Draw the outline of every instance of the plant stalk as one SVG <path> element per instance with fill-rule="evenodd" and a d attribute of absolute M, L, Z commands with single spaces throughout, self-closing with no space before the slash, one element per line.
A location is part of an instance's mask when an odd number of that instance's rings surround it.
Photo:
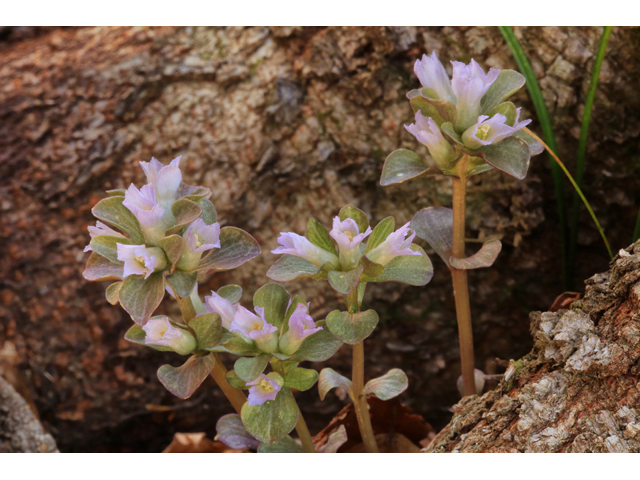
<path fill-rule="evenodd" d="M 230 385 L 226 379 L 227 369 L 219 358 L 217 353 L 213 353 L 215 360 L 215 364 L 210 374 L 214 379 L 234 408 L 240 415 L 242 407 L 246 401 L 246 395 L 239 389 Z M 191 297 L 181 298 L 172 287 L 173 291 L 184 320 L 187 324 L 196 316 L 196 310 L 194 307 L 194 302 L 198 307 L 198 309 L 204 311 L 203 306 L 196 289 Z M 193 298 L 197 296 L 197 301 Z"/>
<path fill-rule="evenodd" d="M 369 453 L 378 453 L 378 449 L 370 418 L 369 408 L 364 391 L 364 343 L 363 341 L 353 345 L 352 370 L 352 386 L 351 393 L 358 424 L 365 450 Z M 347 308 L 350 312 L 354 310 L 359 312 L 358 297 L 358 285 L 349 294 L 345 296 L 345 301 Z"/>
<path fill-rule="evenodd" d="M 476 395 L 474 365 L 474 357 L 473 336 L 467 276 L 467 271 L 450 267 L 452 276 L 459 336 L 462 375 L 464 396 Z M 465 227 L 467 167 L 468 158 L 466 154 L 458 164 L 459 177 L 452 177 L 453 187 L 453 258 L 465 258 Z"/>

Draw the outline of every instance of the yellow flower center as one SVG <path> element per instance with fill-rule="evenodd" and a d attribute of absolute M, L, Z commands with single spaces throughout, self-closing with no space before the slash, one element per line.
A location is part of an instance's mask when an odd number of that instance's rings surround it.
<path fill-rule="evenodd" d="M 143 266 L 145 266 L 145 262 L 144 258 L 139 256 L 135 256 L 135 260 Z"/>
<path fill-rule="evenodd" d="M 196 248 L 200 247 L 202 244 L 202 243 L 199 239 L 197 234 L 193 233 L 195 234 L 193 234 L 196 241 Z"/>
<path fill-rule="evenodd" d="M 352 239 L 353 241 L 354 236 L 350 231 L 349 231 L 345 232 L 345 233 L 351 242 Z"/>
<path fill-rule="evenodd" d="M 490 125 L 486 124 L 482 124 L 478 129 L 477 134 L 476 132 L 476 137 L 481 140 L 486 140 L 489 134 L 491 129 Z"/>
<path fill-rule="evenodd" d="M 267 380 L 263 379 L 260 383 L 260 387 L 265 390 L 269 392 L 273 391 L 274 389 L 274 388 L 271 383 Z"/>
<path fill-rule="evenodd" d="M 254 322 L 252 328 L 252 330 L 257 331 L 261 330 L 263 326 L 262 324 L 258 322 Z"/>

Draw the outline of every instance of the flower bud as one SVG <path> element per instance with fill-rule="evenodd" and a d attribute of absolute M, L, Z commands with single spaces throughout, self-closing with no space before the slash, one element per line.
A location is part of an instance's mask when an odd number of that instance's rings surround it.
<path fill-rule="evenodd" d="M 168 316 L 159 316 L 151 318 L 142 328 L 145 332 L 145 344 L 150 345 L 156 345 L 169 347 L 175 352 L 181 355 L 187 355 L 193 352 L 197 347 L 197 342 L 194 336 L 187 331 L 173 326 L 170 322 Z"/>
<path fill-rule="evenodd" d="M 430 117 L 426 117 L 418 110 L 415 115 L 415 124 L 405 125 L 405 129 L 414 136 L 417 140 L 428 148 L 430 154 L 441 169 L 448 169 L 450 164 L 456 157 L 455 151 L 451 145 L 444 137 L 435 121 Z"/>
<path fill-rule="evenodd" d="M 122 204 L 131 211 L 137 219 L 140 224 L 141 229 L 145 237 L 146 242 L 157 246 L 161 240 L 165 237 L 165 231 L 173 225 L 172 215 L 168 220 L 166 217 L 166 210 L 161 205 L 157 203 L 155 191 L 151 185 L 145 185 L 140 190 L 132 183 L 125 193 L 125 198 Z"/>
<path fill-rule="evenodd" d="M 351 218 L 346 218 L 343 222 L 338 215 L 333 219 L 333 227 L 329 235 L 335 240 L 338 245 L 340 264 L 344 270 L 350 270 L 356 266 L 362 256 L 362 252 L 360 246 L 363 240 L 373 232 L 369 226 L 364 233 L 359 233 L 359 228 L 355 220 Z"/>
<path fill-rule="evenodd" d="M 496 79 L 500 73 L 499 69 L 491 68 L 487 75 L 482 68 L 473 58 L 468 66 L 461 62 L 452 61 L 453 69 L 452 82 L 452 90 L 456 97 L 456 102 L 457 118 L 455 127 L 458 132 L 464 131 L 476 122 L 480 114 L 481 106 L 481 99 Z"/>
<path fill-rule="evenodd" d="M 297 256 L 305 259 L 313 263 L 319 267 L 327 263 L 331 263 L 335 268 L 339 267 L 339 260 L 334 254 L 325 250 L 309 241 L 306 237 L 290 232 L 281 232 L 280 236 L 277 240 L 280 246 L 270 252 L 274 254 L 285 254 Z"/>
<path fill-rule="evenodd" d="M 207 313 L 216 313 L 220 315 L 222 321 L 222 325 L 225 329 L 230 330 L 237 308 L 230 301 L 211 290 L 211 295 L 204 298 L 205 302 L 205 308 Z"/>
<path fill-rule="evenodd" d="M 180 270 L 187 271 L 192 271 L 196 269 L 203 253 L 208 250 L 215 248 L 220 248 L 220 226 L 217 222 L 208 226 L 200 217 L 190 224 L 183 235 L 184 243 L 184 248 L 181 256 L 177 263 L 176 267 Z"/>
<path fill-rule="evenodd" d="M 416 235 L 415 231 L 407 238 L 405 238 L 410 230 L 410 222 L 395 231 L 391 233 L 382 243 L 373 249 L 367 254 L 367 258 L 372 261 L 381 265 L 385 265 L 394 258 L 398 256 L 409 255 L 422 255 L 420 251 L 415 251 L 410 248 L 412 242 Z"/>
<path fill-rule="evenodd" d="M 287 332 L 280 338 L 279 347 L 280 352 L 286 355 L 293 355 L 301 345 L 305 338 L 321 330 L 323 327 L 317 327 L 313 319 L 308 313 L 308 304 L 299 303 L 289 319 Z"/>
<path fill-rule="evenodd" d="M 434 50 L 430 57 L 423 55 L 422 60 L 416 60 L 414 67 L 414 71 L 424 88 L 428 88 L 434 91 L 440 100 L 447 101 L 455 104 L 456 100 L 452 90 L 450 80 L 442 64 L 437 57 L 436 53 Z"/>
<path fill-rule="evenodd" d="M 143 245 L 133 245 L 117 244 L 117 259 L 124 262 L 123 278 L 133 275 L 144 275 L 146 280 L 154 271 L 161 271 L 165 269 L 167 264 L 166 255 L 162 249 L 155 247 L 147 247 Z"/>
<path fill-rule="evenodd" d="M 258 315 L 253 313 L 240 305 L 234 315 L 234 319 L 230 326 L 229 332 L 237 332 L 243 336 L 254 341 L 259 350 L 266 353 L 272 353 L 277 351 L 278 347 L 278 337 L 276 334 L 278 328 L 266 322 L 264 318 L 264 308 L 259 307 L 255 307 L 255 311 Z"/>

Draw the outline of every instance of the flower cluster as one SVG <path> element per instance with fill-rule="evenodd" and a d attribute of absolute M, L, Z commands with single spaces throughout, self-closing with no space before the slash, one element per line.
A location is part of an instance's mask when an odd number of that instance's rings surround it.
<path fill-rule="evenodd" d="M 505 100 L 525 84 L 524 76 L 514 71 L 491 68 L 487 74 L 473 58 L 469 64 L 453 61 L 451 79 L 434 51 L 430 56 L 425 55 L 415 62 L 414 70 L 423 88 L 407 93 L 415 115 L 415 122 L 405 126 L 406 130 L 428 149 L 430 155 L 441 172 L 450 175 L 474 175 L 495 167 L 519 179 L 525 177 L 531 155 L 542 153 L 541 145 L 522 130 L 531 120 L 520 120 L 521 110 L 512 103 Z M 405 150 L 398 150 L 389 156 L 384 168 L 381 183 L 385 185 L 401 182 L 426 172 L 427 166 L 417 169 L 415 155 L 408 156 Z M 467 158 L 464 171 L 458 172 L 457 165 L 462 158 Z"/>
<path fill-rule="evenodd" d="M 328 231 L 314 219 L 310 220 L 306 237 L 292 232 L 282 232 L 277 240 L 280 245 L 271 253 L 285 255 L 268 271 L 267 276 L 274 280 L 290 280 L 302 275 L 312 276 L 317 279 L 328 279 L 333 288 L 344 294 L 349 294 L 360 281 L 406 281 L 401 278 L 395 278 L 392 273 L 396 268 L 387 268 L 392 262 L 415 265 L 423 273 L 424 283 L 430 279 L 430 261 L 421 248 L 412 243 L 415 236 L 408 223 L 394 231 L 394 221 L 391 216 L 372 229 L 365 213 L 349 204 L 333 220 L 332 229 Z"/>

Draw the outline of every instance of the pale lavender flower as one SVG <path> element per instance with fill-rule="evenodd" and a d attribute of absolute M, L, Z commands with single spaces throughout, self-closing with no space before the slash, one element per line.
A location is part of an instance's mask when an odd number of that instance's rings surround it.
<path fill-rule="evenodd" d="M 261 374 L 258 378 L 245 384 L 252 387 L 249 388 L 248 402 L 248 406 L 260 405 L 270 400 L 274 400 L 281 389 L 281 387 L 275 380 L 264 374 Z"/>
<path fill-rule="evenodd" d="M 468 66 L 461 62 L 452 61 L 453 68 L 452 85 L 452 89 L 456 97 L 456 105 L 457 115 L 456 128 L 460 131 L 465 130 L 476 122 L 480 113 L 481 105 L 481 99 L 496 79 L 500 73 L 499 69 L 491 68 L 487 75 L 482 68 L 473 58 Z"/>
<path fill-rule="evenodd" d="M 140 190 L 132 183 L 125 193 L 123 205 L 131 211 L 137 219 L 148 243 L 156 244 L 165 236 L 164 232 L 173 225 L 171 221 L 165 218 L 165 210 L 156 200 L 156 195 L 155 191 L 151 185 L 145 185 Z"/>
<path fill-rule="evenodd" d="M 155 247 L 148 248 L 144 245 L 128 245 L 117 243 L 117 259 L 124 262 L 123 278 L 133 275 L 144 275 L 146 280 L 154 271 L 163 271 L 167 263 L 166 257 L 162 249 Z"/>
<path fill-rule="evenodd" d="M 177 268 L 186 271 L 191 271 L 196 269 L 203 253 L 208 250 L 221 247 L 220 240 L 220 226 L 217 222 L 208 226 L 200 217 L 189 225 L 183 236 L 185 243 L 181 257 L 177 263 Z"/>
<path fill-rule="evenodd" d="M 193 352 L 197 346 L 196 340 L 192 334 L 185 330 L 173 326 L 170 322 L 168 316 L 157 316 L 151 318 L 142 328 L 145 332 L 145 344 L 163 346 L 169 347 L 177 353 L 183 355 L 187 355 Z"/>
<path fill-rule="evenodd" d="M 113 236 L 121 238 L 126 238 L 121 233 L 117 231 L 110 228 L 110 227 L 99 221 L 97 221 L 95 226 L 89 226 L 88 229 L 91 239 L 97 236 L 106 235 Z M 85 252 L 92 251 L 91 245 L 87 245 L 83 251 Z"/>
<path fill-rule="evenodd" d="M 416 235 L 415 231 L 407 238 L 405 238 L 410 230 L 410 222 L 406 224 L 390 234 L 382 243 L 370 251 L 367 256 L 371 261 L 381 265 L 385 265 L 394 258 L 398 256 L 411 255 L 417 255 L 421 257 L 422 253 L 418 251 L 413 251 L 410 247 Z"/>
<path fill-rule="evenodd" d="M 370 235 L 372 231 L 370 227 L 363 233 L 359 233 L 359 228 L 354 219 L 347 218 L 342 222 L 339 216 L 335 216 L 333 222 L 333 227 L 329 235 L 335 240 L 338 245 L 340 263 L 345 270 L 350 270 L 356 265 L 362 256 L 360 245 L 365 238 Z"/>
<path fill-rule="evenodd" d="M 507 118 L 503 115 L 499 113 L 490 118 L 487 116 L 481 115 L 478 119 L 477 123 L 468 128 L 462 135 L 462 139 L 465 146 L 471 149 L 477 149 L 490 144 L 495 144 L 512 135 L 513 133 L 529 124 L 532 120 L 526 120 L 519 122 L 521 108 L 518 108 L 514 126 L 512 127 L 506 124 Z"/>
<path fill-rule="evenodd" d="M 205 302 L 205 309 L 207 313 L 216 313 L 220 315 L 222 322 L 222 326 L 228 330 L 230 329 L 238 306 L 233 304 L 228 300 L 211 290 L 211 295 L 204 298 Z"/>
<path fill-rule="evenodd" d="M 169 165 L 164 165 L 153 157 L 150 162 L 139 161 L 149 183 L 153 188 L 156 194 L 158 202 L 166 210 L 171 211 L 171 205 L 175 202 L 182 179 L 182 175 L 179 166 L 181 157 L 178 157 L 171 161 Z"/>
<path fill-rule="evenodd" d="M 330 263 L 335 267 L 339 267 L 339 261 L 335 254 L 327 251 L 309 241 L 306 237 L 290 232 L 281 232 L 277 240 L 280 246 L 270 252 L 274 254 L 286 254 L 300 257 L 310 261 L 319 267 L 326 263 Z"/>
<path fill-rule="evenodd" d="M 428 148 L 430 154 L 436 162 L 442 168 L 446 168 L 451 161 L 455 159 L 456 155 L 454 150 L 450 143 L 443 136 L 440 129 L 434 120 L 430 117 L 425 117 L 419 109 L 415 114 L 415 123 L 409 125 L 405 125 L 405 129 L 414 136 L 417 140 Z"/>
<path fill-rule="evenodd" d="M 258 315 L 251 312 L 242 306 L 238 306 L 238 308 L 234 315 L 234 319 L 229 328 L 229 332 L 237 332 L 250 339 L 255 341 L 259 349 L 266 353 L 272 353 L 277 350 L 278 338 L 275 333 L 278 329 L 264 320 L 264 308 L 260 307 L 255 307 L 255 311 Z"/>
<path fill-rule="evenodd" d="M 279 348 L 282 353 L 286 355 L 291 355 L 297 351 L 305 338 L 323 329 L 322 327 L 317 327 L 312 317 L 308 314 L 309 308 L 309 304 L 299 303 L 289 319 L 287 332 L 281 338 L 279 344 Z"/>
<path fill-rule="evenodd" d="M 434 91 L 440 100 L 456 103 L 456 99 L 453 93 L 450 80 L 442 64 L 437 57 L 436 53 L 434 50 L 430 57 L 423 55 L 422 60 L 416 60 L 414 67 L 414 71 L 424 88 L 428 88 Z"/>

